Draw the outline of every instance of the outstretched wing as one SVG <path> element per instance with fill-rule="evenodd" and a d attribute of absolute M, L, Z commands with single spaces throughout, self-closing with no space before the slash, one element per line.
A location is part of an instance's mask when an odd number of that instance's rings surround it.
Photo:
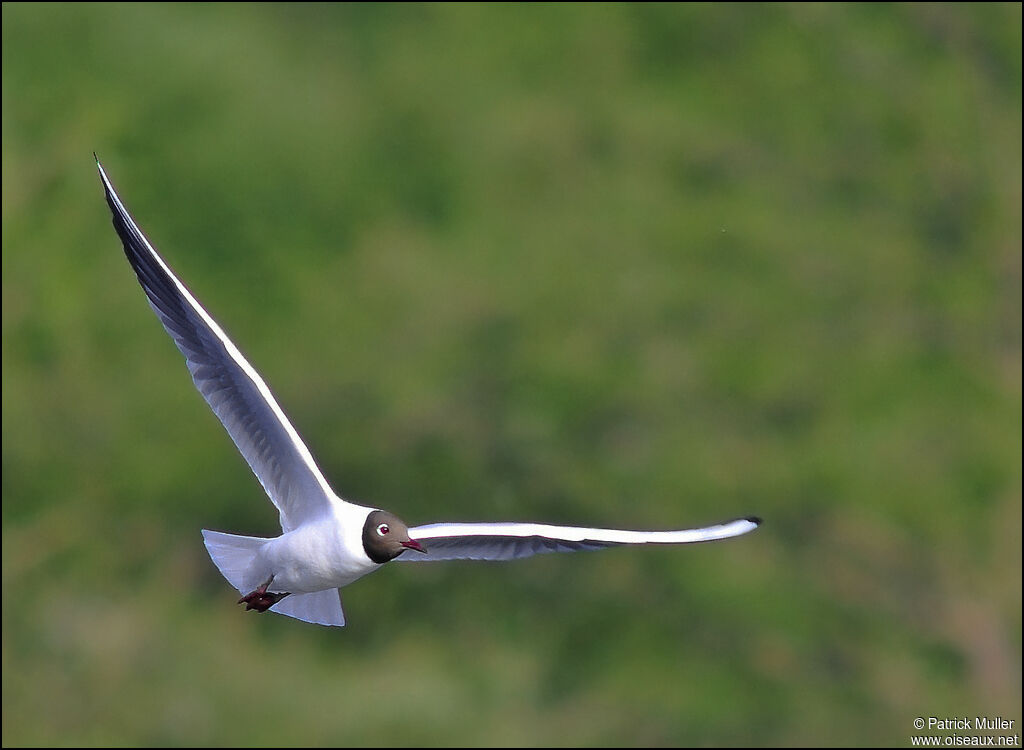
<path fill-rule="evenodd" d="M 174 274 L 140 230 L 116 193 L 98 159 L 97 164 L 113 219 L 113 225 L 123 244 L 125 253 L 157 316 L 185 358 L 194 383 L 223 425 L 279 511 L 282 529 L 286 532 L 326 511 L 335 500 L 335 495 L 316 465 L 311 454 L 277 403 L 266 384 L 218 325 Z"/>
<path fill-rule="evenodd" d="M 646 544 L 671 545 L 715 541 L 745 534 L 757 528 L 762 520 L 751 516 L 703 528 L 673 531 L 636 531 L 558 526 L 527 523 L 439 523 L 410 528 L 408 535 L 424 547 L 426 554 L 403 553 L 395 560 L 414 562 L 462 559 L 491 560 L 519 559 L 541 553 L 599 549 L 613 546 Z"/>

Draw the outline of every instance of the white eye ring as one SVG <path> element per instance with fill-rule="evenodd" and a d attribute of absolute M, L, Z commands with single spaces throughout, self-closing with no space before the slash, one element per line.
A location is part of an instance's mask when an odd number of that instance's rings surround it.
<path fill-rule="evenodd" d="M 376 527 L 376 532 L 377 530 L 378 535 L 383 536 L 390 532 L 389 524 L 383 523 Z"/>

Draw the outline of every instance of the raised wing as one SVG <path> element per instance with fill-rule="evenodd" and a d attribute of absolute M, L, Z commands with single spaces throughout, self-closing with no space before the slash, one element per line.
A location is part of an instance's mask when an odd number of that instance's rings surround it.
<path fill-rule="evenodd" d="M 97 164 L 113 219 L 113 225 L 123 244 L 126 255 L 148 297 L 149 303 L 185 358 L 194 383 L 222 423 L 278 510 L 283 531 L 287 532 L 330 508 L 335 496 L 301 439 L 277 403 L 266 384 L 218 325 L 174 274 L 140 230 L 116 193 L 98 159 Z"/>
<path fill-rule="evenodd" d="M 461 559 L 492 560 L 518 559 L 541 553 L 599 549 L 613 546 L 647 544 L 670 545 L 715 541 L 745 534 L 757 528 L 761 522 L 760 518 L 748 517 L 702 528 L 673 531 L 636 531 L 558 526 L 527 523 L 439 523 L 410 528 L 408 533 L 412 539 L 421 543 L 427 554 L 403 553 L 394 560 L 414 562 Z"/>

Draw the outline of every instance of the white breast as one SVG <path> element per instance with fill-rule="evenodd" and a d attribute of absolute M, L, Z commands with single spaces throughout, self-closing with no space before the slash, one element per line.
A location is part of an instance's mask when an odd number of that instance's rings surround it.
<path fill-rule="evenodd" d="M 267 576 L 274 575 L 274 581 L 269 590 L 296 593 L 307 593 L 344 586 L 380 567 L 366 556 L 362 543 L 362 526 L 370 509 L 339 503 L 334 513 L 327 514 L 316 520 L 308 522 L 268 543 L 261 552 L 259 564 Z"/>

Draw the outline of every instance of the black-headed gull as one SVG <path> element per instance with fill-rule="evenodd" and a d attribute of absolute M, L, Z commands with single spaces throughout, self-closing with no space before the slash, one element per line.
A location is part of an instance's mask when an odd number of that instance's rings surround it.
<path fill-rule="evenodd" d="M 97 165 L 118 236 L 154 311 L 185 358 L 194 383 L 232 438 L 279 512 L 282 535 L 271 539 L 202 530 L 208 553 L 223 576 L 243 595 L 239 602 L 260 612 L 269 610 L 312 623 L 335 626 L 345 625 L 339 589 L 391 561 L 422 561 L 459 559 L 502 560 L 527 557 L 539 553 L 576 551 L 637 544 L 684 544 L 721 540 L 756 530 L 761 520 L 750 516 L 703 528 L 671 531 L 637 531 L 559 526 L 531 523 L 438 523 L 411 527 L 389 512 L 347 502 L 334 493 L 262 378 L 155 250 L 122 203 L 97 158 Z"/>

